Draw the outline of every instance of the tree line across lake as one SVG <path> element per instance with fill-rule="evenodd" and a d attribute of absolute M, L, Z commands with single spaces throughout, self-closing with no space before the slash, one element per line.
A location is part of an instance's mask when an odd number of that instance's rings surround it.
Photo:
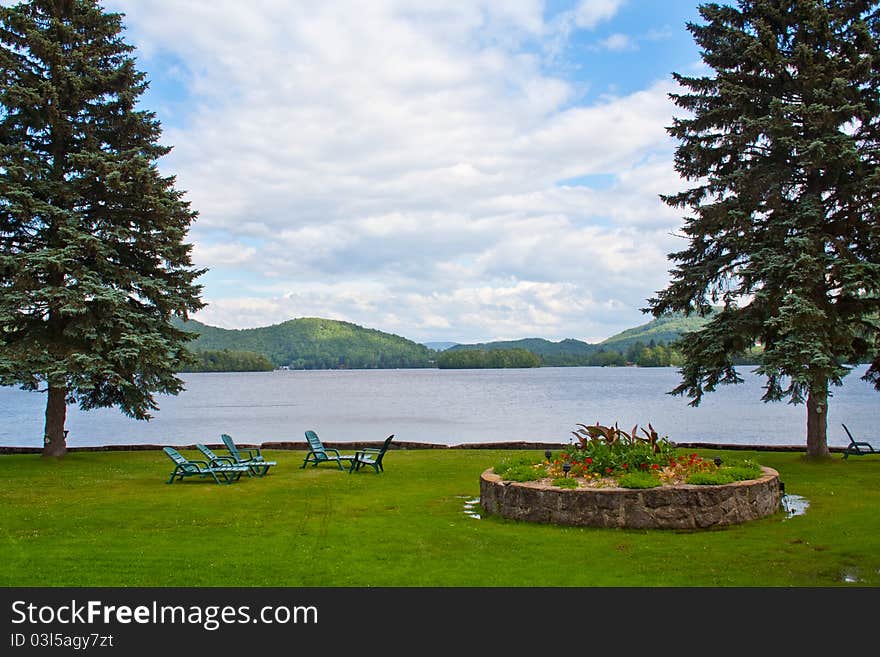
<path fill-rule="evenodd" d="M 394 367 L 436 367 L 440 369 L 485 369 L 584 366 L 623 366 L 656 367 L 679 366 L 683 363 L 681 351 L 673 345 L 650 341 L 647 345 L 639 341 L 632 344 L 624 351 L 601 349 L 589 354 L 571 355 L 550 354 L 540 355 L 523 348 L 491 349 L 456 349 L 439 352 L 434 359 L 426 362 L 419 358 L 413 365 L 401 364 Z M 194 372 L 269 371 L 277 368 L 266 356 L 252 351 L 223 350 L 202 350 L 193 352 L 194 362 L 181 371 Z M 296 361 L 299 366 L 290 369 L 383 369 L 382 359 L 364 357 L 354 361 L 344 358 L 317 355 L 316 358 L 301 357 Z M 735 365 L 756 364 L 760 358 L 758 352 L 736 359 Z M 345 362 L 356 362 L 362 364 L 349 367 Z"/>
<path fill-rule="evenodd" d="M 581 366 L 618 366 L 635 365 L 645 367 L 681 366 L 683 359 L 677 341 L 687 332 L 699 329 L 707 320 L 671 315 L 622 332 L 600 343 L 594 344 L 572 339 L 555 342 L 538 338 L 471 344 L 458 344 L 446 350 L 435 350 L 399 336 L 345 322 L 319 318 L 299 318 L 268 327 L 233 330 L 219 328 L 192 321 L 177 324 L 184 330 L 196 336 L 188 346 L 193 358 L 180 372 L 261 371 L 273 370 L 430 368 L 451 369 L 514 368 Z M 735 364 L 756 363 L 757 353 L 752 351 L 749 356 L 740 358 Z"/>

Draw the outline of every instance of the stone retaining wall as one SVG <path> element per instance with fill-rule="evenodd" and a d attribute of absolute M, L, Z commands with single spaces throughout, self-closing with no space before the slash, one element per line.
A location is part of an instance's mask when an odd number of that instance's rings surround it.
<path fill-rule="evenodd" d="M 524 442 L 472 443 L 452 445 L 394 440 L 389 449 L 460 449 L 483 450 L 487 449 L 524 450 L 555 450 L 567 447 L 567 443 Z M 786 452 L 805 452 L 805 445 L 748 445 L 709 443 L 676 443 L 677 447 L 688 449 L 711 449 Z M 120 444 L 96 446 L 77 446 L 73 440 L 68 439 L 68 451 L 127 451 L 160 450 L 167 444 Z M 239 442 L 239 446 L 254 448 L 288 450 L 308 450 L 308 443 L 304 441 L 281 441 L 277 442 L 249 443 Z M 360 449 L 366 447 L 381 447 L 384 441 L 324 441 L 325 446 L 340 449 Z M 4 446 L 0 445 L 0 454 L 33 454 L 42 452 L 42 447 Z M 195 444 L 168 445 L 178 449 L 195 449 Z M 828 446 L 831 453 L 844 452 L 847 447 L 839 446 Z M 218 447 L 223 448 L 222 444 L 216 443 Z M 209 448 L 213 445 L 205 443 Z"/>
<path fill-rule="evenodd" d="M 722 485 L 677 485 L 647 489 L 593 488 L 563 489 L 536 482 L 505 482 L 490 469 L 482 473 L 480 484 L 480 501 L 484 512 L 518 520 L 580 526 L 631 528 L 693 529 L 734 524 L 765 517 L 780 510 L 781 493 L 778 472 L 764 466 L 764 475 L 758 479 Z"/>

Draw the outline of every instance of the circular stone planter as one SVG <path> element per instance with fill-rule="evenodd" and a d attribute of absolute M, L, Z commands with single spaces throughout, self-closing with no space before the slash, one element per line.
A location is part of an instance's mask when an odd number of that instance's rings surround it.
<path fill-rule="evenodd" d="M 600 488 L 563 489 L 538 482 L 519 482 L 503 481 L 491 468 L 482 473 L 480 484 L 480 503 L 485 512 L 516 520 L 579 526 L 633 528 L 695 529 L 735 524 L 771 515 L 780 510 L 781 494 L 778 471 L 762 466 L 763 475 L 757 479 L 721 485 L 693 485 L 683 484 L 646 489 Z"/>

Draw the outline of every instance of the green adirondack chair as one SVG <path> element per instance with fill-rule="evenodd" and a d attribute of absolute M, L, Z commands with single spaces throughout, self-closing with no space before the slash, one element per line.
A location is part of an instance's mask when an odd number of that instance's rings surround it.
<path fill-rule="evenodd" d="M 856 441 L 850 431 L 844 423 L 842 425 L 848 437 L 850 442 L 843 453 L 843 459 L 847 459 L 849 455 L 854 455 L 859 456 L 869 454 L 880 454 L 880 447 L 876 448 L 869 443 L 864 441 Z"/>
<path fill-rule="evenodd" d="M 365 448 L 356 452 L 349 468 L 349 473 L 359 470 L 363 466 L 368 466 L 373 467 L 377 474 L 384 471 L 383 458 L 394 436 L 392 433 L 384 442 L 381 448 Z"/>
<path fill-rule="evenodd" d="M 174 463 L 175 467 L 168 482 L 169 485 L 176 480 L 181 481 L 186 477 L 193 476 L 204 478 L 211 477 L 217 484 L 230 484 L 240 479 L 241 475 L 247 472 L 247 467 L 234 464 L 218 464 L 212 465 L 205 461 L 187 459 L 172 447 L 164 447 L 163 450 Z"/>
<path fill-rule="evenodd" d="M 346 461 L 351 462 L 355 455 L 342 455 L 337 449 L 325 447 L 314 430 L 308 430 L 304 433 L 309 446 L 309 450 L 300 468 L 305 468 L 310 462 L 314 468 L 320 463 L 327 462 L 335 462 L 340 470 L 345 470 L 341 461 Z"/>
<path fill-rule="evenodd" d="M 261 477 L 266 475 L 271 467 L 277 464 L 275 461 L 266 461 L 262 455 L 259 448 L 244 449 L 238 448 L 232 438 L 227 434 L 222 434 L 221 438 L 232 459 L 239 465 L 247 466 L 249 471 L 249 475 Z"/>

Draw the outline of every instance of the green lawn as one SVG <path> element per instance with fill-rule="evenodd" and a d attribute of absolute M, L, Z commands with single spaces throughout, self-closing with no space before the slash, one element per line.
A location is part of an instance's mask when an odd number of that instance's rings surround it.
<path fill-rule="evenodd" d="M 464 513 L 465 501 L 478 497 L 480 472 L 511 452 L 491 450 L 394 450 L 385 455 L 386 472 L 377 476 L 371 469 L 350 475 L 326 465 L 301 471 L 302 452 L 276 451 L 265 454 L 279 463 L 267 477 L 221 486 L 197 479 L 166 485 L 173 463 L 161 452 L 76 452 L 57 462 L 32 455 L 0 455 L 0 586 L 492 586 L 723 586 L 880 586 L 880 457 L 871 456 L 811 464 L 794 452 L 729 452 L 730 457 L 754 459 L 779 471 L 789 493 L 805 496 L 811 505 L 804 515 L 787 518 L 784 513 L 742 525 L 706 531 L 614 530 L 527 524 L 494 517 L 472 518 Z M 723 453 L 705 449 L 699 453 L 708 457 Z"/>

